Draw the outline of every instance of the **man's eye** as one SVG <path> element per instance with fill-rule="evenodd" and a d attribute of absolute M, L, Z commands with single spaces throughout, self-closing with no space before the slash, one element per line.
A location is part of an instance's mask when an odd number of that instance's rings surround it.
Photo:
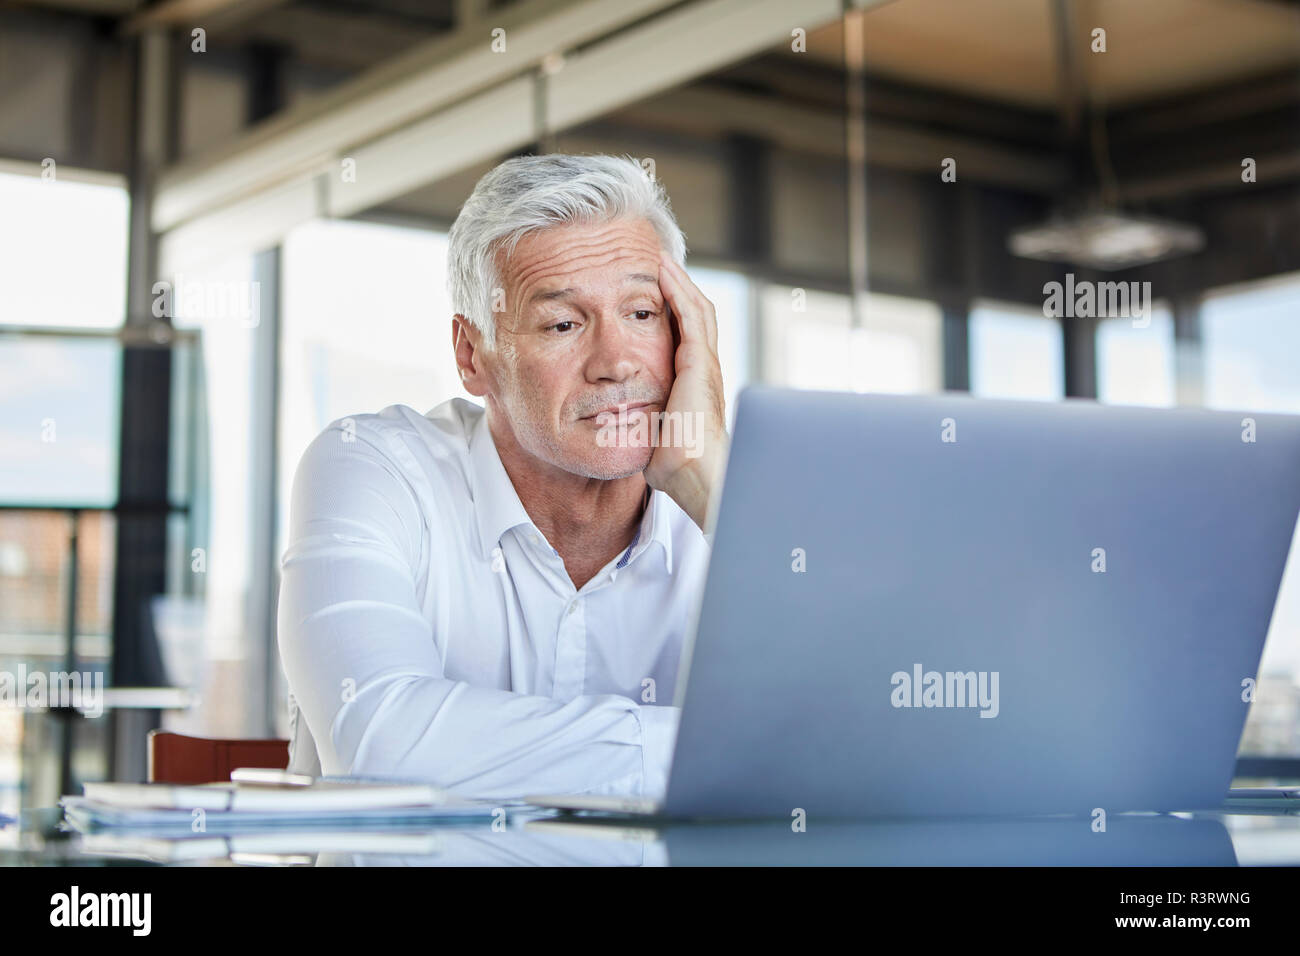
<path fill-rule="evenodd" d="M 549 327 L 552 330 L 562 332 L 567 332 L 569 327 L 573 326 L 574 322 L 570 320 L 565 320 Z"/>
<path fill-rule="evenodd" d="M 652 310 L 636 310 L 633 314 L 637 319 L 644 320 L 653 317 L 656 313 Z"/>

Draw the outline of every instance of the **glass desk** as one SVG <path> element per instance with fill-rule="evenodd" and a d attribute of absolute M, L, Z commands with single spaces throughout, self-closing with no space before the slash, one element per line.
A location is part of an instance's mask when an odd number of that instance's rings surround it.
<path fill-rule="evenodd" d="M 187 833 L 166 839 L 155 833 L 103 832 L 86 836 L 62 830 L 60 809 L 28 811 L 19 822 L 0 829 L 0 865 L 75 866 L 178 864 L 191 865 L 358 866 L 819 866 L 1250 866 L 1300 865 L 1300 813 L 1208 812 L 1165 814 L 1111 814 L 1104 832 L 1094 832 L 1091 818 L 1062 818 L 910 821 L 888 820 L 839 821 L 810 819 L 805 832 L 796 832 L 788 821 L 672 824 L 655 827 L 587 815 L 569 815 L 520 807 L 509 809 L 502 822 L 482 820 L 430 827 L 338 832 L 321 829 L 272 828 L 231 836 Z"/>

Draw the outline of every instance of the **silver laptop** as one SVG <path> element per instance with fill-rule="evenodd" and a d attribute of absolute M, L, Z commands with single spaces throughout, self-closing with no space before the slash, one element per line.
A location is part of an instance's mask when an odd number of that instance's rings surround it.
<path fill-rule="evenodd" d="M 679 818 L 933 816 L 1183 810 L 1220 806 L 1227 792 L 1257 670 L 1300 509 L 1300 417 L 1183 409 L 1117 408 L 1085 402 L 1041 403 L 981 400 L 959 395 L 908 397 L 795 391 L 753 386 L 740 396 L 705 591 L 676 702 L 683 710 L 665 799 L 532 796 L 534 805 Z"/>

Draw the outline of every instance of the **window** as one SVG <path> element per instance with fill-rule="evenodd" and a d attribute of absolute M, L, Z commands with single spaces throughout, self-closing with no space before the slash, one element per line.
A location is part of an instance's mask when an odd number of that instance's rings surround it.
<path fill-rule="evenodd" d="M 154 606 L 154 622 L 167 675 L 176 684 L 198 690 L 198 707 L 164 715 L 164 729 L 202 736 L 225 737 L 264 736 L 265 730 L 254 717 L 265 658 L 261 625 L 250 613 L 250 556 L 255 545 L 253 495 L 255 419 L 265 412 L 253 401 L 258 315 L 254 310 L 253 258 L 244 254 L 220 262 L 186 268 L 171 278 L 175 327 L 197 333 L 198 347 L 173 351 L 173 417 L 187 425 L 173 430 L 173 480 L 188 485 L 191 513 L 188 527 L 178 521 L 169 530 L 172 570 L 167 598 Z"/>
<path fill-rule="evenodd" d="M 0 501 L 10 504 L 111 506 L 116 501 L 118 478 L 118 444 L 122 349 L 114 339 L 32 335 L 0 336 L 0 448 Z"/>
<path fill-rule="evenodd" d="M 854 329 L 850 296 L 779 285 L 769 285 L 762 292 L 764 379 L 767 383 L 798 388 L 899 393 L 933 392 L 942 389 L 942 323 L 940 307 L 927 301 L 868 292 L 862 299 L 862 327 Z"/>
<path fill-rule="evenodd" d="M 54 179 L 43 178 L 41 166 L 3 163 L 0 175 L 0 461 L 0 525 L 0 669 L 63 670 L 74 532 L 77 544 L 74 645 L 79 673 L 103 672 L 109 659 L 116 524 L 108 509 L 117 501 L 122 348 L 113 331 L 124 322 L 129 198 L 120 177 L 50 167 Z M 0 812 L 12 814 L 25 807 L 49 805 L 58 795 L 58 763 L 66 739 L 76 782 L 106 775 L 107 718 L 71 721 L 71 737 L 64 738 L 64 720 L 44 709 L 0 708 Z"/>
<path fill-rule="evenodd" d="M 1278 281 L 1208 294 L 1203 302 L 1201 318 L 1205 368 L 1205 402 L 1209 407 L 1300 413 L 1300 325 L 1295 318 L 1300 305 L 1300 274 Z"/>
<path fill-rule="evenodd" d="M 1110 317 L 1099 322 L 1096 333 L 1097 379 L 1098 397 L 1103 403 L 1154 406 L 1172 406 L 1177 400 L 1173 317 L 1166 306 L 1156 305 L 1152 308 L 1149 324 L 1144 327 L 1135 326 L 1132 318 Z"/>
<path fill-rule="evenodd" d="M 749 380 L 750 334 L 750 317 L 749 280 L 739 273 L 715 269 L 696 268 L 688 264 L 688 273 L 700 290 L 714 304 L 717 321 L 719 362 L 724 384 L 724 395 L 729 429 L 733 428 L 737 393 Z"/>
<path fill-rule="evenodd" d="M 114 329 L 123 324 L 126 301 L 126 268 L 129 207 L 129 196 L 116 177 L 86 174 L 54 168 L 55 180 L 43 180 L 40 168 L 33 166 L 27 176 L 0 171 L 0 202 L 5 228 L 0 229 L 0 325 Z"/>
<path fill-rule="evenodd" d="M 1300 325 L 1295 321 L 1300 308 L 1300 274 L 1279 280 L 1212 293 L 1204 299 L 1201 317 L 1205 376 L 1204 391 L 1206 405 L 1221 409 L 1300 413 Z M 1300 755 L 1300 530 L 1293 541 L 1259 671 L 1256 700 L 1252 706 L 1240 748 L 1242 753 Z"/>
<path fill-rule="evenodd" d="M 970 314 L 969 337 L 972 394 L 983 397 L 1017 399 L 1057 400 L 1064 396 L 1063 332 L 1060 320 L 1043 316 L 1042 311 L 1018 305 L 987 303 L 976 303 Z"/>

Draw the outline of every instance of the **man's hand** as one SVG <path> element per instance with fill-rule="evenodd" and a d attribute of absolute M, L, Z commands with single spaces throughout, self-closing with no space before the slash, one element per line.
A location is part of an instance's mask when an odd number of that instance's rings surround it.
<path fill-rule="evenodd" d="M 676 319 L 680 339 L 675 352 L 675 379 L 665 406 L 660 442 L 644 472 L 647 484 L 670 495 L 704 531 L 711 499 L 721 480 L 728 440 L 725 415 L 723 383 L 717 352 L 717 326 L 714 306 L 667 253 L 661 253 L 659 285 Z"/>

